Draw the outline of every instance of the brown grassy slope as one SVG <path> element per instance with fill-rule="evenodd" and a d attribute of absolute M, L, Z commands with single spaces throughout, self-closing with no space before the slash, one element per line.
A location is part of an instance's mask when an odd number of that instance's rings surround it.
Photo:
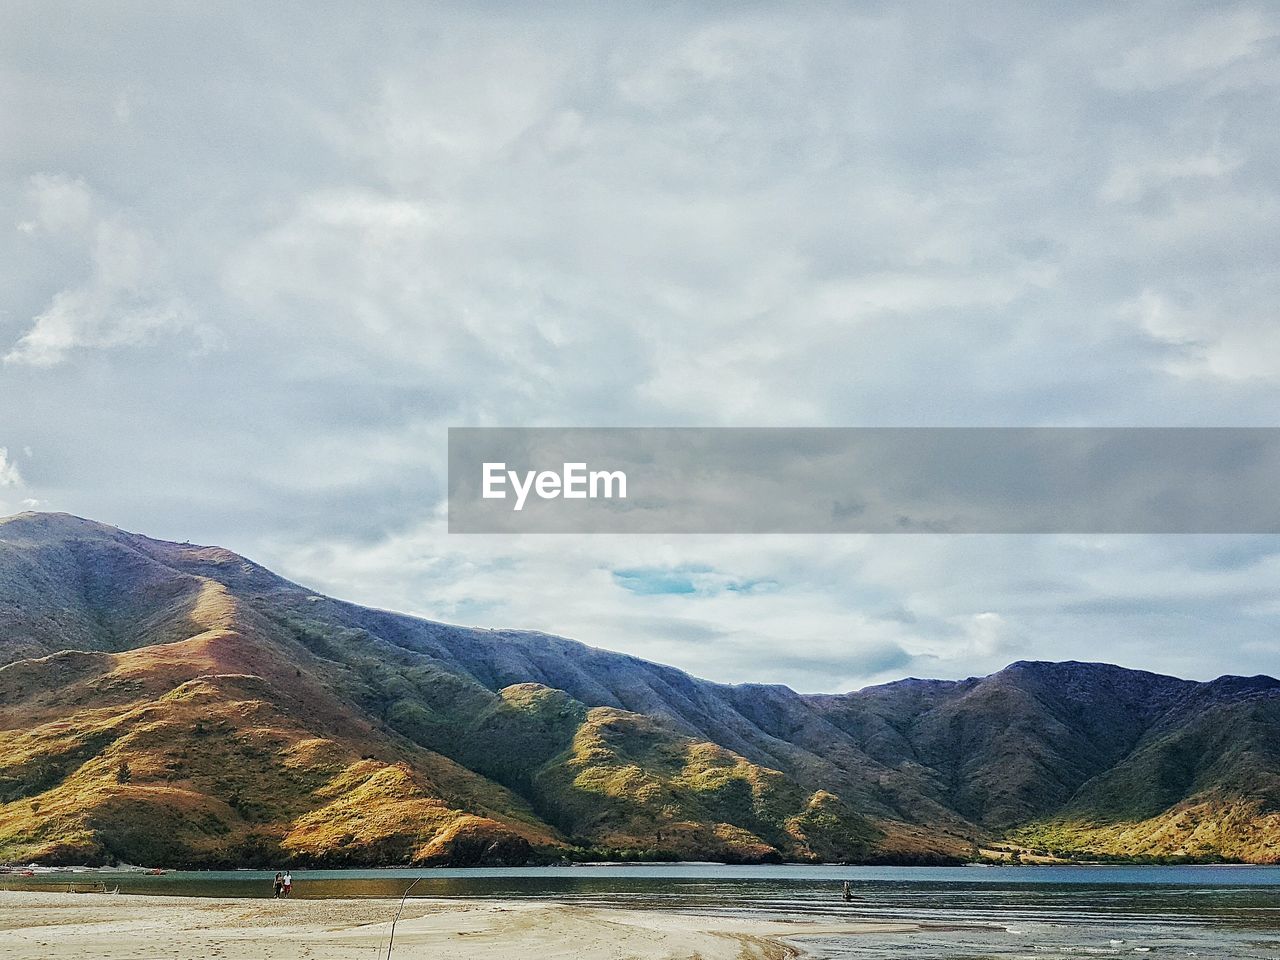
<path fill-rule="evenodd" d="M 239 669 L 178 664 L 152 699 L 204 675 L 264 678 L 266 693 L 219 687 L 214 699 L 261 701 L 315 740 L 366 740 L 385 767 L 408 762 L 421 798 L 399 777 L 332 769 L 295 820 L 281 819 L 269 842 L 285 842 L 301 857 L 366 846 L 394 820 L 436 823 L 439 804 L 482 819 L 526 823 L 552 837 L 552 822 L 589 847 L 636 842 L 652 850 L 662 823 L 695 823 L 681 835 L 685 855 L 730 856 L 716 825 L 729 824 L 742 850 L 761 840 L 760 855 L 917 860 L 965 855 L 973 839 L 1065 821 L 1098 829 L 1177 821 L 1178 812 L 1211 800 L 1233 836 L 1209 846 L 1211 856 L 1266 857 L 1274 784 L 1280 777 L 1280 717 L 1265 709 L 1238 716 L 1234 708 L 1274 695 L 1235 677 L 1204 685 L 1100 664 L 1018 663 L 990 677 L 955 682 L 911 680 L 839 696 L 804 696 L 780 686 L 713 684 L 671 668 L 543 634 L 462 628 L 347 604 L 317 595 L 223 549 L 161 542 L 67 516 L 27 515 L 0 521 L 0 663 L 72 646 L 86 655 L 31 660 L 9 666 L 12 701 L 0 700 L 0 711 L 43 703 L 82 673 L 112 673 L 93 652 L 148 651 L 147 669 L 165 675 L 167 658 L 187 655 L 159 644 L 222 632 L 269 661 Z M 772 771 L 783 778 L 778 788 L 814 810 L 761 819 L 764 774 L 726 775 L 722 794 L 689 789 L 681 744 L 708 744 L 728 758 L 708 769 Z M 61 710 L 120 715 L 140 706 L 137 677 L 100 681 Z M 507 788 L 497 801 L 440 797 L 443 756 L 469 772 L 477 791 Z M 35 765 L 18 755 L 11 779 L 60 777 L 98 746 L 74 743 L 55 764 Z M 861 835 L 828 831 L 826 847 L 810 838 L 841 819 L 828 797 L 874 824 L 877 836 L 869 852 Z M 317 728 L 309 709 L 323 699 L 348 726 L 338 734 Z M 430 850 L 439 829 L 428 837 L 394 834 L 402 850 Z M 787 839 L 785 823 L 796 816 L 804 822 L 808 848 Z M 601 722 L 593 707 L 652 722 L 652 738 L 638 720 Z M 315 692 L 296 704 L 286 694 L 298 680 Z M 620 794 L 598 789 L 632 766 Z M 474 847 L 475 822 L 467 821 L 464 846 Z M 435 767 L 407 756 L 414 749 L 434 758 Z M 605 745 L 573 757 L 579 743 Z M 368 750 L 346 747 L 356 763 Z M 0 729 L 17 730 L 6 711 Z"/>
<path fill-rule="evenodd" d="M 6 660 L 32 653 L 45 656 L 10 663 L 0 675 L 0 858 L 99 862 L 112 859 L 172 863 L 257 862 L 284 852 L 298 859 L 369 863 L 524 858 L 532 846 L 555 847 L 561 842 L 518 797 L 445 758 L 390 735 L 335 693 L 324 667 L 272 636 L 272 625 L 233 594 L 234 587 L 251 591 L 278 589 L 286 582 L 225 550 L 164 543 L 62 515 L 26 515 L 0 522 L 0 657 Z M 341 791 L 359 796 L 363 828 L 328 836 L 314 830 L 316 810 L 330 808 Z M 125 653 L 61 652 L 67 648 Z"/>
<path fill-rule="evenodd" d="M 561 842 L 517 796 L 439 755 L 391 738 L 357 717 L 312 677 L 262 645 L 230 631 L 209 631 L 189 640 L 117 654 L 66 653 L 0 668 L 0 859 L 59 862 L 252 863 L 281 859 L 352 863 L 522 861 L 532 846 L 555 847 Z M 327 823 L 334 830 L 343 824 L 333 800 L 344 793 L 360 797 L 349 822 L 337 835 L 315 831 L 315 812 L 329 808 Z"/>

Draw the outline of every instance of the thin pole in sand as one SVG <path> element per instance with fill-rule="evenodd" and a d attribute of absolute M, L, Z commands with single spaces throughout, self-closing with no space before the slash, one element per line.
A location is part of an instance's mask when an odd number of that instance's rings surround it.
<path fill-rule="evenodd" d="M 387 960 L 391 960 L 396 925 L 400 917 L 409 894 L 422 878 L 420 877 L 414 879 L 406 889 L 402 896 L 395 916 L 393 919 L 390 930 L 390 938 L 388 943 Z"/>

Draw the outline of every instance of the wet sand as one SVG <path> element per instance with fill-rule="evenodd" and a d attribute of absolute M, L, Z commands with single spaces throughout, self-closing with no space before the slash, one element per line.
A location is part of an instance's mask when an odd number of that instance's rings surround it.
<path fill-rule="evenodd" d="M 388 932 L 398 904 L 390 900 L 261 900 L 26 892 L 0 891 L 0 960 L 65 960 L 88 957 L 103 960 L 366 960 L 387 956 Z M 394 957 L 404 960 L 447 957 L 474 960 L 540 960 L 555 958 L 590 960 L 675 960 L 682 957 L 703 960 L 779 960 L 800 955 L 804 935 L 908 933 L 921 928 L 910 923 L 785 923 L 640 910 L 583 907 L 544 902 L 413 899 L 407 902 L 395 932 Z"/>

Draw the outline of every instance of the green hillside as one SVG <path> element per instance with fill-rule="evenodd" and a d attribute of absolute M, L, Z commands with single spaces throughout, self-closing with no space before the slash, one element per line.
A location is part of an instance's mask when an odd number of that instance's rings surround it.
<path fill-rule="evenodd" d="M 907 680 L 842 695 L 804 696 L 781 686 L 714 684 L 664 666 L 539 633 L 468 629 L 360 607 L 320 596 L 224 549 L 158 541 L 65 515 L 25 514 L 0 521 L 0 861 L 137 862 L 162 865 L 508 863 L 580 858 L 957 862 L 981 844 L 1005 840 L 1068 857 L 1280 861 L 1280 683 L 1265 677 L 1197 683 L 1100 664 L 1017 663 L 993 676 L 962 681 Z"/>

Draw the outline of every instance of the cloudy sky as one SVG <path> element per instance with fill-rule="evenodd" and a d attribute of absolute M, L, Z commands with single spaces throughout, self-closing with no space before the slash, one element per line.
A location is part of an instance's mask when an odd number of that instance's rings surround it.
<path fill-rule="evenodd" d="M 1280 11 L 1272 4 L 694 4 L 661 8 L 632 4 L 29 4 L 2 0 L 0 25 L 0 511 L 65 510 L 159 537 L 221 543 L 335 596 L 463 623 L 537 628 L 672 663 L 714 679 L 783 681 L 805 690 L 838 690 L 905 675 L 966 677 L 1020 658 L 1101 659 L 1191 676 L 1280 671 L 1280 542 L 1276 538 L 1140 536 L 506 537 L 446 535 L 442 500 L 447 426 L 1275 425 L 1280 402 Z"/>

